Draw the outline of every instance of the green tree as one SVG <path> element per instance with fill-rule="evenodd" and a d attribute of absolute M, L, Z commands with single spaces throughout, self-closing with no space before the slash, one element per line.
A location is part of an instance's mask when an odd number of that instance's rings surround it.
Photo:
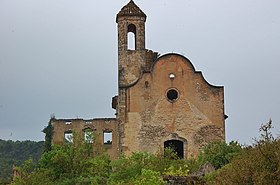
<path fill-rule="evenodd" d="M 111 171 L 110 161 L 109 156 L 100 152 L 93 152 L 93 144 L 91 143 L 85 142 L 83 136 L 75 135 L 75 142 L 62 145 L 63 146 L 53 146 L 52 150 L 44 153 L 39 161 L 39 165 L 30 173 L 21 173 L 20 177 L 15 180 L 13 184 L 55 184 L 106 184 L 106 180 L 107 180 Z"/>
<path fill-rule="evenodd" d="M 51 121 L 55 119 L 55 118 L 56 117 L 52 116 L 48 123 L 48 126 L 44 128 L 42 132 L 45 133 L 44 151 L 45 152 L 47 152 L 51 150 L 52 146 L 53 129 L 53 127 L 51 124 Z"/>
<path fill-rule="evenodd" d="M 0 183 L 1 181 L 6 184 L 11 181 L 12 175 L 12 169 L 13 165 L 19 166 L 19 165 L 23 164 L 24 161 L 30 158 L 32 158 L 36 164 L 39 159 L 43 149 L 43 141 L 38 142 L 32 141 L 15 141 L 7 140 L 9 141 L 1 140 L 0 138 Z"/>
<path fill-rule="evenodd" d="M 210 162 L 215 168 L 216 169 L 218 169 L 227 164 L 231 161 L 232 158 L 240 153 L 242 149 L 240 145 L 236 142 L 233 141 L 228 144 L 226 142 L 222 141 L 215 141 L 205 146 L 200 153 L 198 157 L 198 162 L 200 165 L 206 163 L 206 162 Z"/>

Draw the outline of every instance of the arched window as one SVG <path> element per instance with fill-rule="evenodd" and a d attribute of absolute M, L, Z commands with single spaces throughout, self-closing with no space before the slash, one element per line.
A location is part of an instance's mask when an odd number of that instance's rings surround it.
<path fill-rule="evenodd" d="M 127 43 L 129 51 L 130 50 L 136 50 L 136 26 L 134 24 L 129 24 L 128 27 L 127 31 L 128 29 L 127 37 L 128 43 Z"/>

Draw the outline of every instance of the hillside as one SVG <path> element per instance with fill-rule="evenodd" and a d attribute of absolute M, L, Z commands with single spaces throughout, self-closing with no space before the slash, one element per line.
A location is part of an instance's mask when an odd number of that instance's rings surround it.
<path fill-rule="evenodd" d="M 31 157 L 34 161 L 38 161 L 43 150 L 44 142 L 42 141 L 38 142 L 32 141 L 26 140 L 28 141 L 13 141 L 9 140 L 7 141 L 0 139 L 0 182 L 6 181 L 11 179 L 12 171 L 12 166 L 15 165 L 21 165 L 23 162 Z"/>

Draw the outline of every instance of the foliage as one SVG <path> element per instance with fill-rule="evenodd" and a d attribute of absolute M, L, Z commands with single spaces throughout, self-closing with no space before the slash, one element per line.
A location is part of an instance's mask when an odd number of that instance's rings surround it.
<path fill-rule="evenodd" d="M 209 162 L 216 168 L 214 169 L 218 169 L 227 164 L 231 161 L 232 158 L 240 153 L 242 149 L 240 145 L 236 142 L 233 141 L 228 144 L 226 142 L 222 141 L 215 141 L 205 146 L 200 153 L 197 160 L 198 164 L 203 164 L 207 162 Z"/>
<path fill-rule="evenodd" d="M 233 159 L 231 163 L 222 168 L 216 176 L 214 180 L 220 184 L 230 183 L 235 184 L 277 184 L 277 182 L 280 182 L 280 157 L 279 159 L 280 153 L 280 141 L 278 140 L 271 143 L 267 143 L 264 145 L 251 148 L 250 147 L 243 150 L 241 154 Z M 227 179 L 227 182 L 224 180 Z"/>
<path fill-rule="evenodd" d="M 36 165 L 35 164 L 32 159 L 31 157 L 30 159 L 26 160 L 20 167 L 16 167 L 17 171 L 18 171 L 20 176 L 26 176 L 30 174 L 35 168 Z"/>
<path fill-rule="evenodd" d="M 39 159 L 43 149 L 43 141 L 38 142 L 32 141 L 15 141 L 7 140 L 9 141 L 1 140 L 0 138 L 0 185 L 2 182 L 6 184 L 11 180 L 12 176 L 12 169 L 13 165 L 17 166 L 23 164 L 24 161 L 30 158 L 32 158 L 36 164 Z"/>
<path fill-rule="evenodd" d="M 153 154 L 145 152 L 134 153 L 130 156 L 123 156 L 118 160 L 112 161 L 112 165 L 113 171 L 110 176 L 109 180 L 109 184 L 135 184 L 136 182 L 143 183 L 143 179 L 157 179 L 159 185 L 162 179 L 159 175 L 169 174 L 178 175 L 187 175 L 188 171 L 187 160 L 179 159 L 172 149 L 167 148 L 164 152 L 160 150 L 157 154 Z"/>
<path fill-rule="evenodd" d="M 177 169 L 172 165 L 167 168 L 169 169 L 166 169 L 163 173 L 164 175 L 175 176 L 187 176 L 189 172 L 188 166 L 187 164 L 183 167 L 181 166 Z"/>
<path fill-rule="evenodd" d="M 267 124 L 262 125 L 260 129 L 261 133 L 261 136 L 259 140 L 255 140 L 256 143 L 252 146 L 248 146 L 241 151 L 240 154 L 234 157 L 229 164 L 226 165 L 219 170 L 212 174 L 207 177 L 209 184 L 261 184 L 279 184 L 280 180 L 280 142 L 279 138 L 274 140 L 270 131 L 272 127 L 271 119 Z"/>
<path fill-rule="evenodd" d="M 266 124 L 262 125 L 260 129 L 261 133 L 259 138 L 254 145 L 243 148 L 236 142 L 227 143 L 220 141 L 216 141 L 204 147 L 197 159 L 188 159 L 190 160 L 179 159 L 174 151 L 170 147 L 164 150 L 160 150 L 155 154 L 144 152 L 134 153 L 128 157 L 123 155 L 117 160 L 111 161 L 108 155 L 105 155 L 102 146 L 97 146 L 95 142 L 95 135 L 88 135 L 88 139 L 74 133 L 73 143 L 68 143 L 61 146 L 53 146 L 51 150 L 46 152 L 42 155 L 38 165 L 31 159 L 27 160 L 23 165 L 17 168 L 19 176 L 12 184 L 17 185 L 26 185 L 39 184 L 46 185 L 93 184 L 128 185 L 132 184 L 139 185 L 161 185 L 165 184 L 163 176 L 175 177 L 184 176 L 197 171 L 199 167 L 206 163 L 210 162 L 217 170 L 205 176 L 204 181 L 208 184 L 277 184 L 280 180 L 280 140 L 273 137 L 270 131 L 272 124 L 271 120 Z M 199 183 L 202 178 L 197 177 L 196 180 L 191 180 L 192 183 Z"/>
<path fill-rule="evenodd" d="M 45 139 L 44 148 L 44 152 L 47 152 L 51 150 L 52 141 L 53 133 L 53 125 L 52 127 L 51 122 L 54 118 L 55 120 L 55 117 L 53 115 L 49 121 L 48 126 L 44 128 L 42 132 L 45 133 Z"/>
<path fill-rule="evenodd" d="M 275 140 L 271 132 L 272 127 L 273 128 L 272 124 L 272 120 L 270 118 L 269 120 L 266 124 L 262 124 L 259 130 L 260 134 L 260 140 L 258 141 L 256 140 L 257 143 L 266 142 L 264 143 L 268 142 L 275 141 Z"/>
<path fill-rule="evenodd" d="M 76 136 L 74 143 L 71 143 L 60 146 L 53 146 L 52 150 L 44 153 L 39 161 L 39 165 L 33 169 L 32 173 L 23 173 L 26 172 L 22 169 L 19 169 L 20 176 L 12 184 L 76 184 L 105 184 L 108 178 L 111 171 L 110 160 L 108 155 L 103 154 L 100 152 L 93 152 L 93 144 L 86 142 L 84 142 L 82 137 Z"/>
<path fill-rule="evenodd" d="M 4 180 L 0 179 L 0 185 L 6 185 L 10 183 L 10 181 L 8 180 Z"/>
<path fill-rule="evenodd" d="M 219 165 L 227 163 L 224 159 L 230 160 L 241 148 L 236 142 L 234 143 L 226 144 L 222 142 L 216 142 L 211 144 L 205 148 L 197 160 L 189 160 L 179 159 L 176 154 L 172 149 L 168 148 L 164 150 L 160 150 L 155 154 L 144 152 L 133 153 L 131 156 L 121 156 L 120 159 L 114 161 L 110 161 L 109 157 L 101 150 L 93 152 L 94 143 L 89 142 L 82 137 L 74 134 L 74 143 L 68 143 L 62 146 L 53 146 L 52 150 L 44 153 L 41 158 L 37 167 L 32 166 L 30 161 L 27 161 L 23 166 L 19 168 L 20 177 L 15 180 L 13 184 L 67 184 L 107 184 L 111 185 L 120 184 L 164 184 L 163 176 L 187 176 L 192 165 L 202 164 L 206 161 L 212 161 L 214 163 L 222 161 Z M 95 149 L 99 149 L 99 147 L 95 147 Z"/>
<path fill-rule="evenodd" d="M 149 170 L 143 169 L 140 176 L 136 177 L 138 178 L 136 179 L 134 184 L 137 185 L 163 185 L 167 183 L 162 179 L 162 178 L 160 173 L 152 170 Z"/>

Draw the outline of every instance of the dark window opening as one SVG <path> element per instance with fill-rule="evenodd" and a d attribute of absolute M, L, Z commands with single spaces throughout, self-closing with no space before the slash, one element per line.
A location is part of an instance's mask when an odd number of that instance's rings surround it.
<path fill-rule="evenodd" d="M 127 44 L 129 50 L 136 50 L 136 26 L 133 24 L 129 24 L 128 27 L 128 31 L 127 35 L 128 43 L 127 42 L 128 46 Z"/>
<path fill-rule="evenodd" d="M 109 145 L 113 144 L 112 143 L 112 131 L 104 131 L 103 136 L 103 138 L 104 144 Z"/>
<path fill-rule="evenodd" d="M 168 100 L 173 102 L 177 100 L 178 98 L 178 91 L 174 89 L 170 89 L 172 90 L 168 90 L 167 95 Z"/>
<path fill-rule="evenodd" d="M 176 153 L 179 158 L 184 158 L 184 146 L 182 141 L 176 140 L 167 140 L 169 141 L 165 141 L 164 144 L 164 148 L 169 148 L 173 149 L 175 153 Z"/>

